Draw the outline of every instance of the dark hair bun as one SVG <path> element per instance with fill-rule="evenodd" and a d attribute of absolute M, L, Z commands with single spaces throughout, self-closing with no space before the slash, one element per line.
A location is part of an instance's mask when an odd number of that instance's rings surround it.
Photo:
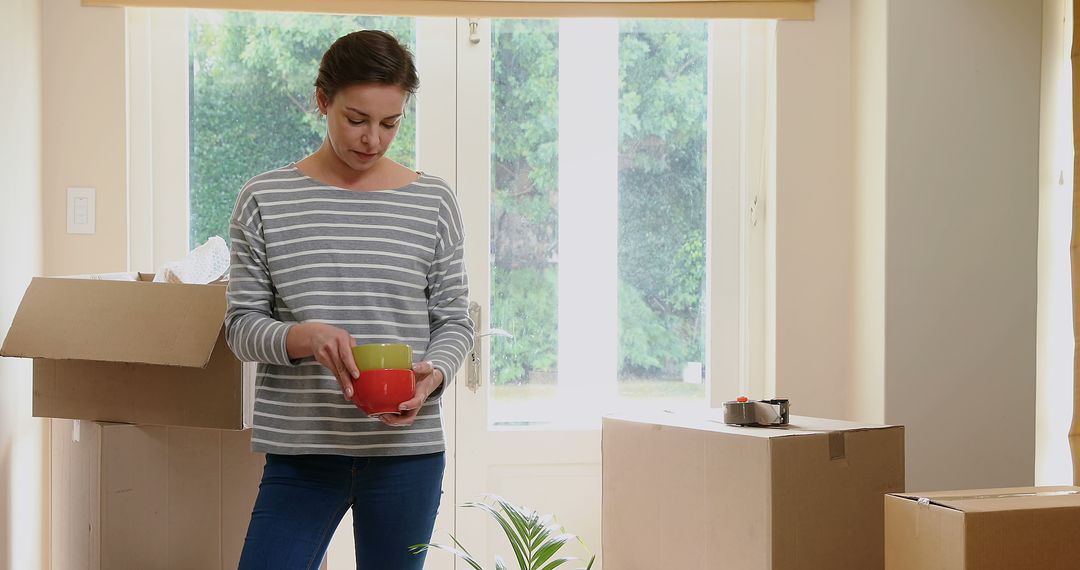
<path fill-rule="evenodd" d="M 332 100 L 339 90 L 354 84 L 375 83 L 400 87 L 411 94 L 417 91 L 419 82 L 413 57 L 409 50 L 390 34 L 376 30 L 363 30 L 350 33 L 337 39 L 324 54 L 321 61 L 315 87 L 323 92 L 328 100 Z"/>

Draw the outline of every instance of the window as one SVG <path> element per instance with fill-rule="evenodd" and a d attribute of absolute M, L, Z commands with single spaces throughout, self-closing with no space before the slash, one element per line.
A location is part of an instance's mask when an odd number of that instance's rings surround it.
<path fill-rule="evenodd" d="M 468 208 L 485 211 L 466 227 L 471 249 L 486 257 L 470 268 L 475 300 L 481 301 L 486 326 L 507 332 L 477 343 L 485 363 L 489 426 L 552 426 L 566 417 L 564 404 L 571 400 L 599 402 L 585 423 L 596 426 L 599 414 L 617 405 L 706 406 L 712 392 L 762 394 L 763 224 L 757 223 L 769 181 L 771 68 L 772 23 L 657 20 L 492 20 L 481 73 L 461 62 L 476 57 L 461 34 L 439 32 L 450 20 L 293 14 L 129 9 L 132 266 L 149 270 L 218 234 L 224 237 L 236 194 L 249 177 L 301 158 L 320 146 L 325 127 L 312 98 L 314 76 L 323 51 L 338 36 L 361 27 L 388 30 L 412 47 L 421 69 L 421 91 L 412 101 L 392 152 L 394 160 L 450 178 Z M 451 77 L 432 90 L 432 73 L 424 73 L 424 52 L 441 62 L 428 67 Z M 440 132 L 424 154 L 420 134 Z M 487 149 L 473 157 L 471 147 Z"/>
<path fill-rule="evenodd" d="M 541 419 L 563 393 L 581 388 L 591 402 L 610 396 L 704 405 L 706 225 L 709 31 L 706 21 L 613 21 L 494 20 L 491 32 L 491 223 L 490 238 L 491 324 L 512 333 L 513 339 L 496 338 L 491 342 L 492 422 L 510 424 Z"/>
<path fill-rule="evenodd" d="M 415 21 L 411 18 L 369 17 L 241 12 L 191 11 L 188 17 L 189 43 L 190 191 L 190 248 L 215 235 L 228 239 L 228 220 L 238 191 L 251 176 L 286 165 L 315 151 L 322 143 L 325 130 L 324 119 L 317 113 L 313 93 L 314 75 L 324 50 L 338 37 L 354 30 L 375 28 L 390 32 L 415 51 Z M 390 156 L 410 168 L 416 164 L 415 100 L 411 101 Z"/>

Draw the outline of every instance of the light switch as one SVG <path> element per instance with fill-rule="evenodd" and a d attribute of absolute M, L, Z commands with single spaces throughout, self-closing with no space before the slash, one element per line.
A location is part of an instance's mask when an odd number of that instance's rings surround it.
<path fill-rule="evenodd" d="M 95 189 L 86 187 L 67 187 L 67 233 L 72 234 L 95 234 Z"/>

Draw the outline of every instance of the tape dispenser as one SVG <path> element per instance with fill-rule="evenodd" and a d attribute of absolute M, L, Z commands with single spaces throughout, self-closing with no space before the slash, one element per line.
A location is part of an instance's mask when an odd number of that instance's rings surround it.
<path fill-rule="evenodd" d="M 785 399 L 775 399 L 752 401 L 745 397 L 740 397 L 733 401 L 728 401 L 723 403 L 724 424 L 748 427 L 786 426 L 789 422 L 789 401 Z"/>

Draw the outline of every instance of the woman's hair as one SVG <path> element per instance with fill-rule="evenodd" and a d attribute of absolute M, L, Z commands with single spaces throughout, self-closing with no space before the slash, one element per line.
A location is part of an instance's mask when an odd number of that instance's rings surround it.
<path fill-rule="evenodd" d="M 337 39 L 324 54 L 321 61 L 315 87 L 323 92 L 328 100 L 332 100 L 338 91 L 354 84 L 375 83 L 400 87 L 410 94 L 416 93 L 419 83 L 413 57 L 409 50 L 390 34 L 375 30 L 363 30 L 350 33 Z"/>

